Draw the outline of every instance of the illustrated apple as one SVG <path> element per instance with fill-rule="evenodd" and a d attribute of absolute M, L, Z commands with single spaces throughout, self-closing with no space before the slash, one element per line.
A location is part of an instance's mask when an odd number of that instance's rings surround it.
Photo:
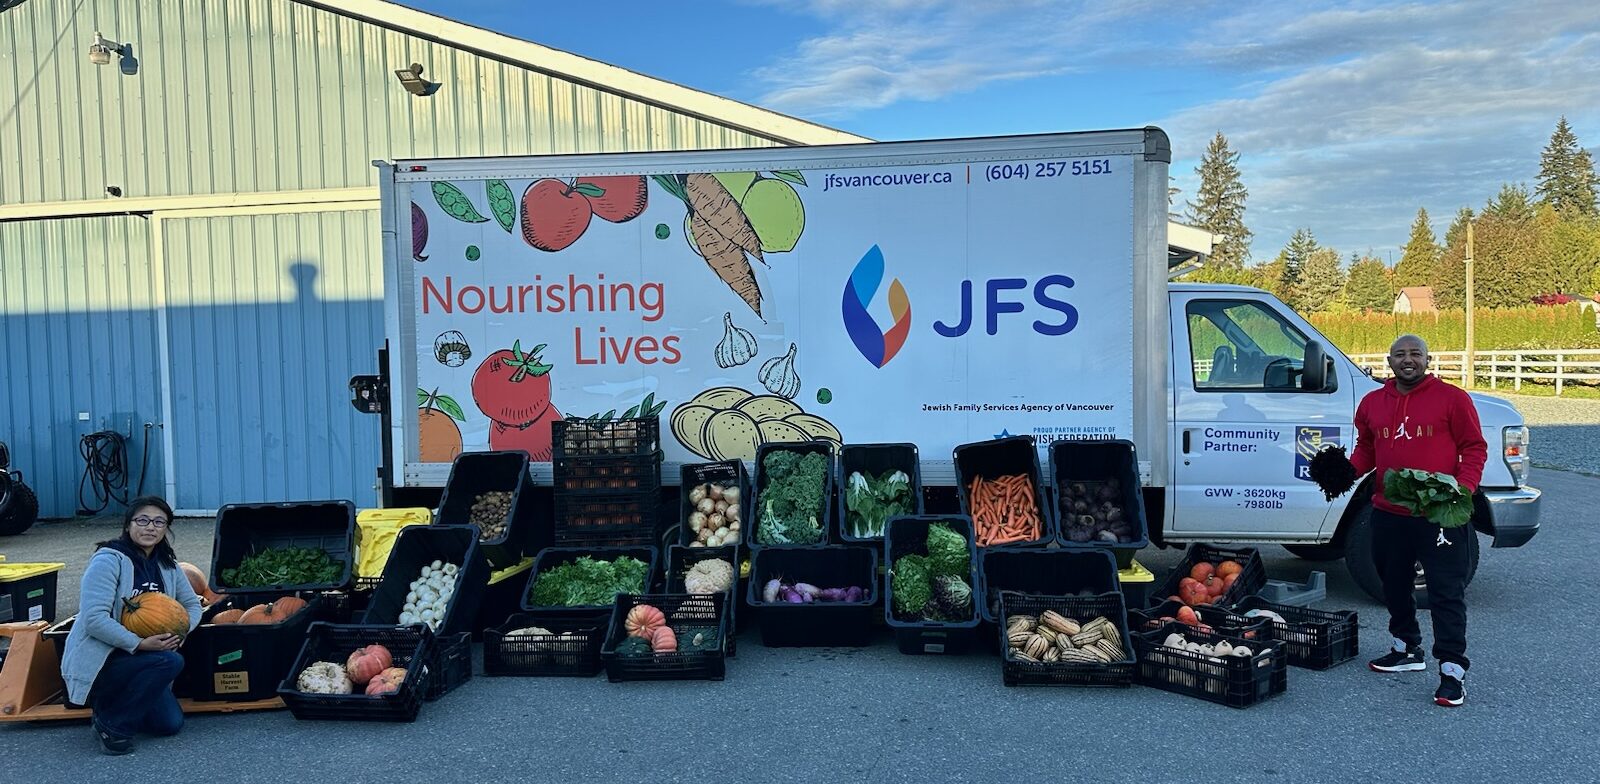
<path fill-rule="evenodd" d="M 612 223 L 622 223 L 638 217 L 646 208 L 648 195 L 645 176 L 607 176 L 603 177 L 584 177 L 576 180 L 575 187 L 582 189 L 586 184 L 601 191 L 601 195 L 586 194 L 594 215 Z"/>
<path fill-rule="evenodd" d="M 537 249 L 552 252 L 559 251 L 573 244 L 588 228 L 593 212 L 587 193 L 601 191 L 593 185 L 570 185 L 562 180 L 547 178 L 536 181 L 523 193 L 521 228 L 525 242 Z"/>

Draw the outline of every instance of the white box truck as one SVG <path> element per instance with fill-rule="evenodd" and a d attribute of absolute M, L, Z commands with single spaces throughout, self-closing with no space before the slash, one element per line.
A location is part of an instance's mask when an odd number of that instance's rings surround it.
<path fill-rule="evenodd" d="M 551 483 L 550 422 L 563 417 L 660 414 L 665 485 L 676 484 L 680 463 L 752 458 L 762 443 L 823 439 L 853 443 L 911 442 L 919 446 L 924 486 L 954 485 L 952 447 L 999 436 L 1030 434 L 1044 451 L 1056 439 L 1128 439 L 1138 450 L 1153 543 L 1277 543 L 1309 559 L 1345 559 L 1361 587 L 1377 596 L 1367 523 L 1368 486 L 1329 502 L 1306 474 L 1308 456 L 1325 444 L 1352 445 L 1355 404 L 1377 384 L 1295 312 L 1264 291 L 1232 286 L 1169 284 L 1167 193 L 1170 146 L 1160 128 L 805 147 L 380 162 L 386 327 L 379 374 L 352 380 L 356 406 L 385 416 L 384 451 L 379 478 L 387 501 L 442 487 L 460 450 L 526 449 L 537 483 Z M 1498 547 L 1522 545 L 1537 532 L 1540 492 L 1526 485 L 1528 432 L 1510 404 L 1476 397 L 1490 450 L 1474 525 Z"/>

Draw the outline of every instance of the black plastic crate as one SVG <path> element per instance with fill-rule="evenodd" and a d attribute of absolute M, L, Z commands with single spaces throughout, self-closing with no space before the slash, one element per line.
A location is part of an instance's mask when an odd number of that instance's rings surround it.
<path fill-rule="evenodd" d="M 889 568 L 883 577 L 884 615 L 886 625 L 893 631 L 898 649 L 904 654 L 964 654 L 973 647 L 981 620 L 979 606 L 983 600 L 978 577 L 979 571 L 971 521 L 963 516 L 928 515 L 893 517 L 888 522 L 884 539 L 885 561 Z M 910 621 L 896 618 L 893 596 L 894 564 L 904 555 L 927 555 L 926 540 L 927 532 L 931 525 L 946 524 L 966 540 L 969 558 L 968 569 L 965 579 L 972 590 L 973 612 L 969 619 L 954 622 Z"/>
<path fill-rule="evenodd" d="M 474 641 L 481 640 L 487 630 L 500 624 L 520 611 L 522 591 L 526 588 L 528 575 L 531 571 L 534 558 L 528 555 L 522 564 L 508 569 L 498 570 L 491 573 L 472 630 Z"/>
<path fill-rule="evenodd" d="M 768 547 L 752 553 L 751 577 L 747 592 L 747 604 L 757 610 L 763 645 L 770 647 L 814 646 L 821 647 L 860 647 L 872 644 L 874 607 L 879 598 L 878 557 L 875 549 L 851 546 L 830 546 L 821 548 Z M 766 582 L 776 577 L 826 588 L 861 587 L 867 596 L 860 602 L 769 603 L 764 600 L 763 589 Z"/>
<path fill-rule="evenodd" d="M 552 464 L 553 486 L 556 492 L 581 495 L 589 493 L 656 493 L 661 486 L 662 453 L 658 451 L 647 455 L 593 456 L 570 457 L 554 460 Z"/>
<path fill-rule="evenodd" d="M 1053 505 L 1047 501 L 1036 440 L 1031 436 L 1022 435 L 965 444 L 953 449 L 961 512 L 972 517 L 972 492 L 974 479 L 980 479 L 986 482 L 1008 476 L 1021 475 L 1028 477 L 1040 524 L 1040 535 L 1034 538 L 1009 542 L 986 543 L 980 539 L 978 547 L 1002 546 L 1013 547 L 1042 546 L 1054 541 L 1056 537 Z M 974 519 L 975 528 L 980 526 L 981 521 Z"/>
<path fill-rule="evenodd" d="M 659 568 L 659 549 L 650 545 L 619 547 L 554 547 L 543 550 L 536 558 L 520 600 L 520 606 L 523 611 L 537 613 L 545 617 L 577 618 L 588 617 L 609 612 L 614 605 L 614 598 L 604 604 L 572 606 L 542 606 L 533 604 L 531 598 L 532 590 L 542 574 L 557 566 L 575 561 L 581 557 L 587 556 L 597 560 L 611 561 L 623 556 L 629 556 L 646 564 L 647 570 L 643 584 L 635 593 L 647 593 L 653 589 Z"/>
<path fill-rule="evenodd" d="M 656 493 L 614 493 L 577 495 L 558 491 L 555 501 L 555 539 L 558 547 L 592 546 L 634 546 L 655 544 L 661 504 Z"/>
<path fill-rule="evenodd" d="M 1282 643 L 1290 665 L 1315 670 L 1325 670 L 1355 658 L 1359 652 L 1359 631 L 1358 614 L 1354 611 L 1328 611 L 1269 602 L 1259 595 L 1250 595 L 1235 606 L 1234 611 L 1242 614 L 1252 610 L 1264 610 L 1276 613 L 1283 618 L 1282 622 L 1269 618 L 1263 618 L 1270 626 L 1272 638 Z"/>
<path fill-rule="evenodd" d="M 732 544 L 742 544 L 749 529 L 750 512 L 752 508 L 752 485 L 743 460 L 731 460 L 711 463 L 683 464 L 680 469 L 679 511 L 677 519 L 679 543 L 688 545 L 697 538 L 689 523 L 690 514 L 696 510 L 690 495 L 695 488 L 709 484 L 738 488 L 737 520 L 741 529 Z"/>
<path fill-rule="evenodd" d="M 470 510 L 479 497 L 488 492 L 511 492 L 512 497 L 505 530 L 499 536 L 489 537 L 480 534 L 479 546 L 492 571 L 516 565 L 522 558 L 552 544 L 553 529 L 549 521 L 541 519 L 541 511 L 529 471 L 531 459 L 524 450 L 506 451 L 469 451 L 461 453 L 453 460 L 434 525 L 474 525 Z"/>
<path fill-rule="evenodd" d="M 592 677 L 603 669 L 601 649 L 609 628 L 611 615 L 609 610 L 586 617 L 562 617 L 531 613 L 515 614 L 498 626 L 485 630 L 483 646 L 483 669 L 486 676 L 557 676 Z M 544 629 L 551 634 L 511 634 L 516 631 L 530 628 Z"/>
<path fill-rule="evenodd" d="M 1120 592 L 1109 592 L 1094 596 L 1054 596 L 1032 595 L 1004 590 L 1001 594 L 1001 622 L 999 626 L 999 640 L 1003 683 L 1008 686 L 1027 685 L 1060 685 L 1126 687 L 1131 685 L 1135 677 L 1136 661 L 1132 638 L 1127 625 L 1125 600 Z M 1018 615 L 1039 616 L 1050 610 L 1082 625 L 1098 617 L 1105 617 L 1119 636 L 1123 658 L 1107 662 L 1028 662 L 1011 656 L 1007 620 Z"/>
<path fill-rule="evenodd" d="M 66 640 L 76 619 L 76 613 L 52 624 L 42 632 L 42 637 L 53 644 L 58 661 L 64 657 Z"/>
<path fill-rule="evenodd" d="M 57 587 L 60 568 L 57 564 L 54 570 L 20 579 L 0 582 L 0 623 L 11 622 L 54 621 L 57 608 Z M 0 564 L 13 567 L 32 566 L 23 564 Z"/>
<path fill-rule="evenodd" d="M 457 566 L 455 590 L 434 632 L 439 636 L 471 631 L 487 586 L 489 567 L 480 551 L 476 526 L 431 526 L 409 526 L 399 532 L 384 568 L 383 575 L 361 617 L 361 624 L 388 626 L 399 624 L 411 583 L 419 578 L 422 568 L 438 561 Z"/>
<path fill-rule="evenodd" d="M 1141 684 L 1236 708 L 1246 708 L 1283 693 L 1287 690 L 1287 658 L 1278 642 L 1246 640 L 1201 631 L 1173 621 L 1154 630 L 1134 634 L 1134 644 L 1139 657 L 1138 680 Z M 1212 645 L 1225 640 L 1232 646 L 1247 646 L 1252 653 L 1250 657 L 1224 656 L 1219 663 L 1200 653 L 1164 648 L 1163 643 L 1171 633 L 1181 634 L 1189 642 Z"/>
<path fill-rule="evenodd" d="M 1203 561 L 1216 565 L 1231 559 L 1240 564 L 1241 570 L 1233 585 L 1209 603 L 1224 607 L 1230 607 L 1247 596 L 1258 593 L 1265 588 L 1267 581 L 1266 570 L 1257 548 L 1227 548 L 1196 542 L 1189 547 L 1183 560 L 1171 570 L 1165 578 L 1159 582 L 1149 595 L 1149 601 L 1153 604 L 1158 604 L 1177 594 L 1181 581 L 1190 574 L 1194 566 Z"/>
<path fill-rule="evenodd" d="M 875 444 L 846 444 L 840 450 L 834 482 L 836 501 L 834 513 L 839 540 L 845 543 L 876 545 L 884 539 L 883 534 L 858 536 L 850 530 L 848 507 L 849 476 L 859 471 L 874 479 L 883 474 L 897 470 L 904 472 L 909 479 L 911 508 L 904 516 L 917 516 L 925 513 L 921 478 L 919 450 L 914 443 L 879 443 Z"/>
<path fill-rule="evenodd" d="M 816 549 L 829 546 L 836 536 L 834 493 L 836 489 L 834 485 L 836 454 L 832 444 L 825 441 L 783 442 L 762 444 L 757 450 L 752 503 L 749 509 L 749 518 L 742 527 L 745 533 L 744 543 L 753 553 L 764 548 L 776 547 L 785 549 L 806 548 Z M 815 544 L 801 544 L 762 545 L 757 539 L 760 522 L 761 496 L 767 485 L 769 477 L 764 465 L 767 455 L 781 451 L 822 454 L 827 464 L 824 472 L 822 497 L 819 511 L 822 536 Z"/>
<path fill-rule="evenodd" d="M 185 639 L 179 650 L 186 664 L 174 685 L 175 694 L 199 701 L 250 701 L 272 698 L 298 656 L 310 625 L 325 609 L 324 597 L 314 593 L 306 597 L 307 606 L 276 624 L 214 624 L 214 616 L 231 609 L 247 610 L 258 604 L 270 604 L 283 595 L 232 594 L 203 611 L 200 624 Z"/>
<path fill-rule="evenodd" d="M 425 666 L 437 641 L 425 625 L 404 626 L 342 625 L 315 622 L 308 628 L 305 642 L 289 673 L 277 691 L 295 719 L 411 722 L 417 718 L 431 674 Z M 304 693 L 297 689 L 298 674 L 314 662 L 329 661 L 343 665 L 350 653 L 371 644 L 382 645 L 389 650 L 395 667 L 406 668 L 407 674 L 399 691 L 391 694 L 368 696 L 363 693 L 341 695 Z"/>
<path fill-rule="evenodd" d="M 736 657 L 737 637 L 744 627 L 739 625 L 740 617 L 748 618 L 748 612 L 742 616 L 737 612 L 738 598 L 741 594 L 740 563 L 743 555 L 738 545 L 727 545 L 713 548 L 707 547 L 689 547 L 675 544 L 668 547 L 664 583 L 664 592 L 688 594 L 683 577 L 688 568 L 702 561 L 720 559 L 729 562 L 733 570 L 733 577 L 724 606 L 727 617 L 727 634 L 725 649 L 729 657 Z"/>
<path fill-rule="evenodd" d="M 1267 619 L 1246 617 L 1228 609 L 1214 605 L 1200 605 L 1193 608 L 1199 621 L 1210 630 L 1228 637 L 1236 637 L 1251 641 L 1265 640 L 1270 641 L 1275 639 L 1269 626 Z M 1176 620 L 1177 613 L 1185 605 L 1175 600 L 1168 599 L 1152 607 L 1142 609 L 1131 607 L 1128 611 L 1128 622 L 1131 629 L 1136 632 L 1153 630 Z M 1161 620 L 1165 617 L 1173 620 Z"/>
<path fill-rule="evenodd" d="M 660 451 L 660 416 L 637 418 L 615 418 L 604 422 L 572 417 L 554 421 L 552 425 L 552 439 L 553 459 L 557 461 L 580 456 L 597 457 L 609 457 L 625 455 L 648 455 Z"/>
<path fill-rule="evenodd" d="M 424 694 L 424 701 L 435 701 L 469 681 L 472 676 L 472 643 L 470 633 L 463 632 L 437 638 L 431 650 L 427 666 L 429 673 Z"/>
<path fill-rule="evenodd" d="M 1000 612 L 1000 592 L 1009 590 L 1032 595 L 1063 596 L 1096 596 L 1110 592 L 1120 592 L 1120 581 L 1113 554 L 1103 549 L 1030 549 L 990 548 L 978 553 L 982 599 L 979 608 L 984 620 L 990 623 L 998 623 Z"/>
<path fill-rule="evenodd" d="M 354 504 L 343 500 L 255 504 L 231 504 L 220 507 L 216 519 L 212 560 L 208 578 L 209 587 L 217 593 L 248 593 L 335 590 L 346 587 L 350 582 L 353 570 L 356 511 Z M 291 547 L 321 550 L 344 566 L 334 581 L 318 583 L 254 585 L 235 586 L 222 584 L 223 571 L 238 567 L 245 557 L 270 549 Z"/>
<path fill-rule="evenodd" d="M 1116 556 L 1119 569 L 1127 569 L 1137 552 L 1149 545 L 1148 526 L 1135 446 L 1130 440 L 1062 440 L 1051 443 L 1050 461 L 1055 501 L 1057 539 L 1063 545 L 1110 548 Z M 1121 519 L 1128 525 L 1128 533 L 1115 542 L 1105 541 L 1096 536 L 1082 536 L 1086 529 L 1073 523 L 1080 514 L 1093 514 L 1094 508 L 1082 512 L 1067 507 L 1078 494 L 1073 490 L 1082 490 L 1099 498 L 1099 504 L 1109 500 L 1120 508 Z"/>
<path fill-rule="evenodd" d="M 725 645 L 727 638 L 726 595 L 718 594 L 618 594 L 601 656 L 610 682 L 668 680 L 723 680 L 725 673 Z M 636 606 L 647 604 L 658 609 L 664 614 L 666 627 L 672 629 L 678 642 L 679 651 L 671 653 L 652 653 L 647 656 L 624 656 L 617 652 L 618 646 L 629 636 L 624 623 L 628 614 Z M 682 647 L 696 635 L 715 635 L 708 644 L 687 652 Z"/>

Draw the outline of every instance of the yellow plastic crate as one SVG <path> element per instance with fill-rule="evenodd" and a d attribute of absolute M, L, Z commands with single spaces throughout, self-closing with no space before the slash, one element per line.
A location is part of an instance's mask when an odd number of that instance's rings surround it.
<path fill-rule="evenodd" d="M 532 567 L 534 560 L 534 556 L 526 556 L 520 563 L 491 573 L 488 585 L 493 586 L 520 575 L 525 575 Z"/>
<path fill-rule="evenodd" d="M 66 567 L 64 563 L 0 563 L 0 623 L 10 622 L 55 621 L 57 590 L 57 573 Z"/>
<path fill-rule="evenodd" d="M 63 563 L 5 563 L 0 565 L 0 583 L 19 581 L 38 576 L 61 571 L 67 565 Z"/>
<path fill-rule="evenodd" d="M 1155 575 L 1134 559 L 1128 568 L 1119 571 L 1119 580 L 1123 583 L 1154 583 Z"/>
<path fill-rule="evenodd" d="M 403 528 L 415 525 L 429 525 L 432 521 L 432 511 L 425 508 L 410 508 L 370 509 L 359 512 L 357 516 L 355 577 L 360 578 L 377 578 L 382 576 L 383 570 L 398 534 Z"/>

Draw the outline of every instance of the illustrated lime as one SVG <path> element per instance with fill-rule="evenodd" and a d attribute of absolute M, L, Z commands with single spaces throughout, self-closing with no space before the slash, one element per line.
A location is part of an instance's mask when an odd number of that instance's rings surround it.
<path fill-rule="evenodd" d="M 760 179 L 751 186 L 745 196 L 742 207 L 765 252 L 785 252 L 793 250 L 805 227 L 805 216 L 802 201 L 793 186 L 782 179 Z"/>
<path fill-rule="evenodd" d="M 824 387 L 818 389 L 816 396 L 817 402 L 820 404 L 830 404 L 833 398 L 833 394 L 830 389 Z"/>
<path fill-rule="evenodd" d="M 671 229 L 664 223 L 658 223 L 654 230 L 655 236 L 658 240 L 663 240 L 668 239 L 671 235 Z"/>
<path fill-rule="evenodd" d="M 478 261 L 481 257 L 481 252 L 478 246 L 474 245 L 468 245 L 465 251 L 465 256 L 468 261 Z"/>
<path fill-rule="evenodd" d="M 753 172 L 714 173 L 713 177 L 719 181 L 729 192 L 735 201 L 742 202 L 752 185 L 756 181 L 757 173 Z"/>

